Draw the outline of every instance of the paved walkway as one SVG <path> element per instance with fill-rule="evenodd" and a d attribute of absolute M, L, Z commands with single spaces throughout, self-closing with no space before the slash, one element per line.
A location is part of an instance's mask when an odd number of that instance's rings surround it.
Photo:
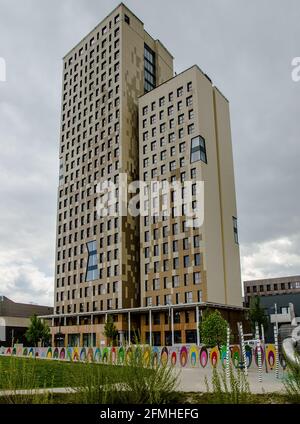
<path fill-rule="evenodd" d="M 179 376 L 180 383 L 178 389 L 178 390 L 186 392 L 206 392 L 205 378 L 206 376 L 210 387 L 211 387 L 212 371 L 211 369 L 195 368 L 181 368 Z M 277 380 L 274 371 L 270 371 L 269 373 L 263 372 L 262 375 L 262 383 L 259 382 L 258 370 L 254 369 L 250 369 L 248 372 L 248 378 L 250 389 L 252 393 L 276 392 L 280 392 L 284 390 L 283 380 L 284 372 L 282 371 L 279 372 L 279 377 Z"/>

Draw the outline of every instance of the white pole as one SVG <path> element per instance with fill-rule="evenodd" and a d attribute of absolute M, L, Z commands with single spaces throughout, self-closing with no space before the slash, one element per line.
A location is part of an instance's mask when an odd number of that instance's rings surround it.
<path fill-rule="evenodd" d="M 246 376 L 248 375 L 247 362 L 246 352 L 245 345 L 243 330 L 242 323 L 240 323 L 240 330 L 241 340 L 242 352 L 244 363 L 244 371 Z"/>
<path fill-rule="evenodd" d="M 149 324 L 150 340 L 150 346 L 152 346 L 152 312 L 150 308 L 149 311 Z"/>
<path fill-rule="evenodd" d="M 262 338 L 262 342 L 265 354 L 265 363 L 266 373 L 268 373 L 267 361 L 266 352 L 265 336 L 264 331 L 264 327 L 262 323 L 261 325 L 261 330 Z"/>
<path fill-rule="evenodd" d="M 172 307 L 171 310 L 171 326 L 172 342 L 172 346 L 174 346 L 174 312 Z"/>
<path fill-rule="evenodd" d="M 197 334 L 197 346 L 201 345 L 200 344 L 200 337 L 199 322 L 199 306 L 196 306 L 196 318 Z"/>
<path fill-rule="evenodd" d="M 274 328 L 274 332 L 275 348 L 275 352 L 276 356 L 275 361 L 275 372 L 276 378 L 279 378 L 279 352 L 278 339 L 278 335 L 277 326 L 275 323 Z"/>
<path fill-rule="evenodd" d="M 226 353 L 226 376 L 229 381 L 230 373 L 230 361 L 229 357 L 230 347 L 230 328 L 228 325 L 227 330 L 227 336 Z"/>
<path fill-rule="evenodd" d="M 128 344 L 130 347 L 131 343 L 131 319 L 130 310 L 128 313 Z"/>
<path fill-rule="evenodd" d="M 256 326 L 256 333 L 257 347 L 258 359 L 259 377 L 259 381 L 261 384 L 262 380 L 262 360 L 261 345 L 259 333 L 259 328 L 257 323 Z"/>
<path fill-rule="evenodd" d="M 93 342 L 93 323 L 94 325 L 93 315 L 91 315 L 91 327 L 90 342 L 90 347 L 94 347 Z"/>

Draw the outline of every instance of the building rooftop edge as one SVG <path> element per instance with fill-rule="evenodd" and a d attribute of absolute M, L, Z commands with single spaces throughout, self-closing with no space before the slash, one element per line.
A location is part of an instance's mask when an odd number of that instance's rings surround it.
<path fill-rule="evenodd" d="M 16 305 L 20 305 L 34 307 L 40 307 L 52 309 L 54 308 L 53 306 L 43 305 L 32 303 L 30 303 L 16 302 L 12 300 L 6 296 L 2 295 L 0 295 L 0 302 L 5 300 Z"/>
<path fill-rule="evenodd" d="M 243 284 L 248 283 L 263 281 L 277 280 L 288 279 L 295 278 L 300 279 L 300 275 L 288 275 L 290 276 L 273 277 L 265 277 L 257 279 L 249 280 L 247 280 L 243 281 Z"/>
<path fill-rule="evenodd" d="M 74 46 L 62 57 L 62 61 L 63 60 L 68 57 L 73 50 L 74 50 L 98 28 L 104 21 L 118 9 L 121 7 L 123 7 L 129 11 L 144 27 L 144 22 L 138 17 L 137 17 L 135 13 L 130 9 L 122 2 L 121 2 L 109 13 L 92 29 Z M 144 29 L 145 32 L 155 41 L 159 42 L 161 46 L 165 49 L 168 54 L 174 59 L 174 57 L 164 45 L 161 41 L 157 39 L 155 40 L 149 32 Z"/>
<path fill-rule="evenodd" d="M 192 303 L 184 304 L 164 305 L 145 307 L 126 308 L 120 309 L 99 311 L 83 312 L 76 313 L 54 314 L 41 316 L 41 318 L 53 318 L 66 317 L 83 316 L 107 314 L 119 314 L 131 312 L 133 313 L 146 312 L 150 310 L 153 311 L 168 310 L 169 308 L 180 309 L 186 309 L 195 307 L 199 306 L 206 307 L 218 308 L 236 310 L 248 310 L 249 308 L 242 306 L 227 305 L 210 302 L 194 302 Z"/>
<path fill-rule="evenodd" d="M 146 96 L 162 86 L 170 82 L 174 79 L 183 74 L 186 72 L 187 72 L 194 68 L 196 69 L 204 76 L 209 80 L 212 85 L 212 87 L 220 93 L 225 100 L 229 103 L 229 101 L 223 93 L 219 90 L 217 86 L 214 85 L 210 77 L 196 64 L 193 65 L 189 67 L 177 74 L 165 81 L 157 86 L 152 90 L 139 96 L 139 100 L 140 99 L 145 96 Z"/>

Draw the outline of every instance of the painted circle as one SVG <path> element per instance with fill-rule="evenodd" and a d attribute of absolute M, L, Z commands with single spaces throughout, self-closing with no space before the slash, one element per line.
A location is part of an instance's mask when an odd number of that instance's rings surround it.
<path fill-rule="evenodd" d="M 164 367 L 165 366 L 168 364 L 168 356 L 169 356 L 167 347 L 163 347 L 161 351 L 161 363 Z"/>
<path fill-rule="evenodd" d="M 115 364 L 117 360 L 117 354 L 116 347 L 112 347 L 111 349 L 110 356 L 110 360 L 112 364 Z"/>
<path fill-rule="evenodd" d="M 232 362 L 236 369 L 237 367 L 238 369 L 240 362 L 240 350 L 239 346 L 236 345 L 231 348 L 231 356 Z"/>
<path fill-rule="evenodd" d="M 255 361 L 257 368 L 258 366 L 258 346 L 256 346 L 254 352 Z M 265 358 L 265 353 L 263 348 L 261 345 L 261 362 L 263 366 Z"/>
<path fill-rule="evenodd" d="M 180 351 L 180 363 L 182 367 L 185 367 L 187 363 L 188 357 L 188 352 L 186 347 L 184 346 L 183 346 Z"/>
<path fill-rule="evenodd" d="M 175 351 L 173 353 L 172 351 L 171 358 L 171 362 L 172 366 L 175 366 L 177 362 L 177 355 Z"/>
<path fill-rule="evenodd" d="M 94 355 L 93 348 L 89 347 L 91 348 L 88 349 L 87 358 L 89 362 L 93 362 L 94 358 Z"/>
<path fill-rule="evenodd" d="M 208 362 L 208 353 L 207 348 L 203 346 L 200 351 L 200 353 L 199 357 L 200 363 L 203 368 L 205 368 Z"/>
<path fill-rule="evenodd" d="M 80 361 L 85 361 L 86 359 L 86 355 L 87 357 L 86 353 L 86 349 L 84 348 L 82 348 L 80 354 Z"/>
<path fill-rule="evenodd" d="M 75 362 L 79 360 L 79 355 L 78 348 L 76 347 L 74 348 L 73 349 L 72 356 L 72 360 Z"/>
<path fill-rule="evenodd" d="M 251 366 L 253 357 L 252 350 L 251 346 L 247 345 L 245 347 L 246 354 L 247 366 L 248 369 Z"/>
<path fill-rule="evenodd" d="M 149 366 L 150 362 L 151 352 L 150 354 L 150 349 L 151 348 L 147 347 L 144 349 L 143 358 L 144 364 L 147 366 Z"/>
<path fill-rule="evenodd" d="M 72 359 L 73 353 L 72 348 L 69 347 L 67 350 L 67 360 L 72 361 Z"/>
<path fill-rule="evenodd" d="M 152 350 L 152 364 L 155 368 L 159 363 L 159 357 L 160 351 L 158 347 L 153 347 Z"/>
<path fill-rule="evenodd" d="M 109 356 L 109 352 L 108 347 L 106 347 L 103 349 L 102 356 L 102 361 L 104 362 L 108 362 Z"/>
<path fill-rule="evenodd" d="M 124 362 L 125 355 L 125 351 L 123 347 L 120 347 L 118 351 L 118 362 L 119 364 L 123 364 Z"/>
<path fill-rule="evenodd" d="M 215 347 L 210 350 L 210 359 L 211 365 L 215 367 L 216 366 L 217 366 L 220 354 L 219 351 L 220 350 L 216 347 Z"/>
<path fill-rule="evenodd" d="M 226 366 L 226 362 L 227 350 L 226 346 L 222 346 L 221 348 L 220 355 L 220 359 L 223 366 Z"/>
<path fill-rule="evenodd" d="M 101 360 L 101 352 L 99 348 L 96 348 L 94 354 L 94 361 L 96 362 L 100 362 Z"/>
<path fill-rule="evenodd" d="M 190 362 L 192 367 L 195 367 L 197 365 L 198 357 L 198 350 L 196 346 L 192 346 L 190 349 L 190 353 L 189 351 L 190 357 Z"/>
<path fill-rule="evenodd" d="M 273 369 L 275 365 L 276 361 L 276 352 L 275 345 L 273 344 L 268 344 L 266 348 L 266 356 L 267 362 L 271 370 L 272 369 Z"/>
<path fill-rule="evenodd" d="M 66 355 L 65 348 L 62 348 L 60 352 L 60 355 L 59 356 L 61 360 L 64 360 Z"/>

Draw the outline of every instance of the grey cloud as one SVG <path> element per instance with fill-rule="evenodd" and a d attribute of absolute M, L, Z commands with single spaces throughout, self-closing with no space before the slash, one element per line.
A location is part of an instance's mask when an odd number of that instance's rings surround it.
<path fill-rule="evenodd" d="M 298 244 L 300 233 L 298 188 L 300 173 L 298 164 L 300 149 L 299 137 L 300 121 L 298 117 L 300 84 L 291 80 L 291 59 L 300 55 L 299 45 L 300 31 L 298 20 L 300 5 L 298 0 L 291 0 L 285 3 L 280 0 L 200 0 L 175 0 L 143 2 L 139 0 L 128 0 L 127 5 L 144 21 L 146 30 L 162 41 L 175 57 L 175 68 L 178 73 L 196 62 L 230 100 L 241 249 L 244 277 L 254 273 L 264 276 L 299 273 Z M 98 0 L 25 0 L 0 0 L 0 55 L 7 60 L 7 83 L 0 83 L 0 200 L 0 273 L 5 276 L 0 282 L 0 291 L 14 297 L 16 286 L 18 295 L 37 301 L 42 298 L 40 290 L 45 293 L 44 302 L 52 302 L 56 200 L 62 56 L 119 3 L 118 1 Z M 284 263 L 276 259 L 279 251 L 288 260 Z M 36 286 L 38 277 L 46 286 L 45 290 Z M 272 254 L 268 256 L 264 253 L 269 249 Z M 19 262 L 14 262 L 17 258 L 24 258 Z"/>

